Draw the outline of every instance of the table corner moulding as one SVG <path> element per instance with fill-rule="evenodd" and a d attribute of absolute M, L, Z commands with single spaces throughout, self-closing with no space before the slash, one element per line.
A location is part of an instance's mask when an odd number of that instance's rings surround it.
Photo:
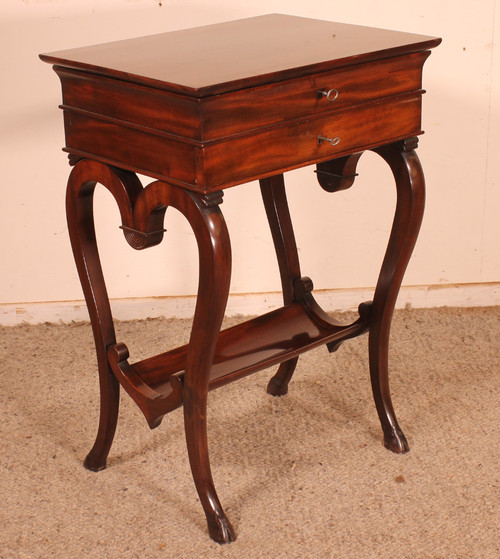
<path fill-rule="evenodd" d="M 408 444 L 398 424 L 391 400 L 388 376 L 388 341 L 392 316 L 399 289 L 418 234 L 424 208 L 425 189 L 423 173 L 415 150 L 421 130 L 422 69 L 431 49 L 441 43 L 439 38 L 276 14 L 40 55 L 43 61 L 52 64 L 61 81 L 66 150 L 72 168 L 67 187 L 67 217 L 73 253 L 92 322 L 100 380 L 100 417 L 95 443 L 84 463 L 90 471 L 105 469 L 117 422 L 120 385 L 138 405 L 151 428 L 157 427 L 166 413 L 183 406 L 188 453 L 195 485 L 207 519 L 210 537 L 220 543 L 232 542 L 236 536 L 218 498 L 211 475 L 206 418 L 208 391 L 271 366 L 278 367 L 267 388 L 270 395 L 285 395 L 301 353 L 324 344 L 333 353 L 344 341 L 368 332 L 371 385 L 386 447 L 397 453 L 408 452 Z M 357 162 L 365 150 L 373 150 L 385 160 L 394 175 L 397 197 L 394 221 L 372 301 L 360 303 L 358 318 L 348 325 L 335 322 L 314 300 L 312 280 L 301 273 L 283 175 L 288 170 L 314 165 L 319 185 L 329 193 L 348 188 L 355 182 Z M 175 207 L 188 220 L 196 239 L 200 257 L 198 295 L 189 343 L 134 363 L 124 342 L 117 340 L 93 225 L 93 194 L 97 183 L 110 190 L 119 208 L 125 240 L 138 251 L 162 242 L 166 208 Z M 220 207 L 224 189 L 258 179 L 276 252 L 283 291 L 283 306 L 266 314 L 221 331 L 229 291 L 232 259 L 229 233 Z M 145 187 L 136 175 L 151 177 Z"/>

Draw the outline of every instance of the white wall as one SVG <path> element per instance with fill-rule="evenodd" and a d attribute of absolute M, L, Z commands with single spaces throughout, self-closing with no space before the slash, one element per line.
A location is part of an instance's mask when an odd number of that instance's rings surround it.
<path fill-rule="evenodd" d="M 412 285 L 436 294 L 432 304 L 450 304 L 449 293 L 455 293 L 453 304 L 500 304 L 500 196 L 498 180 L 500 173 L 500 54 L 495 38 L 500 30 L 500 0 L 455 1 L 337 0 L 255 0 L 248 2 L 196 0 L 0 0 L 0 156 L 2 185 L 0 262 L 0 323 L 17 310 L 18 319 L 30 318 L 29 303 L 75 301 L 83 299 L 67 238 L 64 209 L 64 193 L 69 167 L 61 148 L 64 143 L 59 79 L 38 57 L 39 53 L 274 12 L 401 30 L 444 37 L 442 45 L 434 50 L 425 67 L 423 126 L 427 133 L 421 137 L 419 150 L 428 183 L 427 207 L 422 231 L 404 283 L 410 301 Z M 328 290 L 373 287 L 392 218 L 394 189 L 388 169 L 372 154 L 365 154 L 359 167 L 360 176 L 351 190 L 329 196 L 319 188 L 311 169 L 303 169 L 288 175 L 290 204 L 300 251 L 303 275 L 311 275 L 317 289 Z M 183 221 L 174 214 L 165 222 L 168 232 L 162 246 L 137 254 L 122 239 L 116 210 L 108 194 L 100 192 L 97 207 L 102 255 L 112 298 L 183 296 L 196 293 L 197 258 L 191 233 Z M 230 228 L 235 258 L 232 288 L 234 294 L 278 291 L 279 279 L 256 183 L 226 191 L 223 209 Z M 54 318 L 48 306 L 45 320 Z"/>

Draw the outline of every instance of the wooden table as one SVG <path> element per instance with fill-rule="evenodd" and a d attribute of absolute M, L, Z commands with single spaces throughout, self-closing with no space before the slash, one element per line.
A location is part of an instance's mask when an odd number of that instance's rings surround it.
<path fill-rule="evenodd" d="M 424 178 L 415 150 L 421 129 L 422 68 L 430 50 L 441 42 L 436 38 L 274 14 L 208 26 L 41 55 L 43 61 L 53 64 L 62 84 L 66 148 L 72 169 L 67 188 L 67 216 L 73 251 L 92 322 L 98 360 L 101 398 L 100 419 L 96 441 L 84 464 L 89 470 L 103 470 L 116 428 L 120 383 L 137 404 L 153 429 L 165 414 L 183 405 L 188 452 L 195 484 L 207 518 L 210 536 L 217 542 L 231 542 L 236 536 L 216 494 L 210 470 L 206 425 L 207 391 L 273 365 L 280 365 L 268 386 L 269 394 L 284 395 L 300 354 L 324 343 L 332 353 L 346 340 L 368 331 L 371 382 L 387 448 L 401 454 L 409 447 L 395 417 L 388 384 L 388 344 L 390 325 L 399 288 L 418 234 L 424 207 Z M 312 280 L 302 276 L 285 191 L 283 172 L 315 163 L 319 185 L 331 193 L 353 185 L 357 163 L 364 150 L 374 150 L 388 163 L 394 175 L 397 192 L 395 219 L 372 303 L 361 303 L 357 320 L 347 325 L 336 323 L 315 303 Z M 199 246 L 199 291 L 189 344 L 132 364 L 125 343 L 117 343 L 109 302 L 97 249 L 93 220 L 93 194 L 97 182 L 105 186 L 115 198 L 120 211 L 125 239 L 134 249 L 144 249 L 162 242 L 165 211 L 169 206 L 178 209 L 190 223 Z M 231 267 L 230 239 L 220 207 L 224 189 L 258 179 L 279 263 L 284 301 L 283 307 L 220 333 L 229 290 Z M 156 179 L 144 188 L 136 172 Z"/>

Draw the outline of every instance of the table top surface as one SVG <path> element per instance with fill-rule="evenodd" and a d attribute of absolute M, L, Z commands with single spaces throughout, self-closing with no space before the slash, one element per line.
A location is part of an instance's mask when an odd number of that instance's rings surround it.
<path fill-rule="evenodd" d="M 41 59 L 52 64 L 77 69 L 134 83 L 196 97 L 203 97 L 301 76 L 309 73 L 326 71 L 345 66 L 426 50 L 440 44 L 440 38 L 278 14 L 272 14 L 223 23 L 61 51 L 40 55 Z"/>

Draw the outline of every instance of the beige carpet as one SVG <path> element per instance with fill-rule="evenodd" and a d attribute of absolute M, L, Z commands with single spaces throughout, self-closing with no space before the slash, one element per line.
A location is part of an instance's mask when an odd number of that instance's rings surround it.
<path fill-rule="evenodd" d="M 152 432 L 127 395 L 122 398 L 120 421 L 108 468 L 98 474 L 86 471 L 81 464 L 93 441 L 97 422 L 98 388 L 89 324 L 24 326 L 0 329 L 0 559 L 23 558 L 238 558 L 287 558 L 498 559 L 500 555 L 500 308 L 407 310 L 396 313 L 391 344 L 391 374 L 395 408 L 412 450 L 402 457 L 384 450 L 369 385 L 365 336 L 346 343 L 332 356 L 324 347 L 302 356 L 288 396 L 275 399 L 264 392 L 271 371 L 265 371 L 211 393 L 209 412 L 212 467 L 218 493 L 239 537 L 235 543 L 222 547 L 208 539 L 203 513 L 191 480 L 183 434 L 182 409 L 169 414 L 158 429 Z M 157 319 L 119 324 L 119 339 L 128 343 L 134 361 L 186 340 L 189 322 Z"/>

